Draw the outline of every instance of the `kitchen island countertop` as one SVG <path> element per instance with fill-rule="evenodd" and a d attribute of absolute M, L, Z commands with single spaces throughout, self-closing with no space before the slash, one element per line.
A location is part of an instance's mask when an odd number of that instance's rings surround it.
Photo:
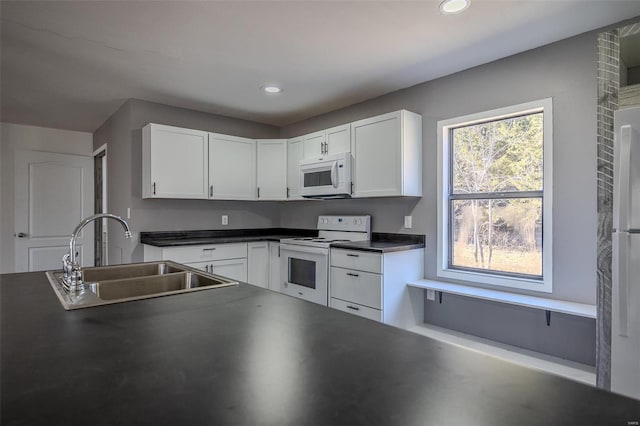
<path fill-rule="evenodd" d="M 528 369 L 386 325 L 245 284 L 236 286 L 65 312 L 60 305 L 43 273 L 32 273 L 0 275 L 1 307 L 1 425 L 16 425 L 213 424 L 318 425 L 624 425 L 640 420 L 640 402 L 555 376 Z"/>

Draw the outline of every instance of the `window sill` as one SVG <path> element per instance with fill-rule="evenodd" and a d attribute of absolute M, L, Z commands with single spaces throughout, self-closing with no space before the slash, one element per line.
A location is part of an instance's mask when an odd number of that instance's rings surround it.
<path fill-rule="evenodd" d="M 596 305 L 585 304 L 512 293 L 504 291 L 492 290 L 470 286 L 427 280 L 415 280 L 406 284 L 409 286 L 423 289 L 427 289 L 485 300 L 494 301 L 543 310 L 596 319 Z"/>

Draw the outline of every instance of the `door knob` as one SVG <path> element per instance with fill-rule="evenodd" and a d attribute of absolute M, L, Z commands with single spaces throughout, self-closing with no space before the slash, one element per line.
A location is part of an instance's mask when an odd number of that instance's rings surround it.
<path fill-rule="evenodd" d="M 15 233 L 14 236 L 17 236 L 19 238 L 24 238 L 28 236 L 28 234 L 21 232 L 16 235 Z"/>

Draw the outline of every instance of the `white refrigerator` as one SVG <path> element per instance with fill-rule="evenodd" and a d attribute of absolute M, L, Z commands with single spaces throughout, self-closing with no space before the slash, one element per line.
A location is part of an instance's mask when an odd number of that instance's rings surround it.
<path fill-rule="evenodd" d="M 640 107 L 618 110 L 615 114 L 614 176 L 613 233 L 612 237 L 613 251 L 612 276 L 613 280 L 612 301 L 611 391 L 640 399 Z"/>

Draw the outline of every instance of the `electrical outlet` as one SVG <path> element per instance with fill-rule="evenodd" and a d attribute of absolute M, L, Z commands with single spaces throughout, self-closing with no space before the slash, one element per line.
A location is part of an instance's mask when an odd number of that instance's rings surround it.
<path fill-rule="evenodd" d="M 404 228 L 410 229 L 411 227 L 412 229 L 412 216 L 404 216 Z"/>
<path fill-rule="evenodd" d="M 222 225 L 228 225 L 228 215 L 222 215 Z"/>
<path fill-rule="evenodd" d="M 431 289 L 427 289 L 427 299 L 430 300 L 434 301 L 435 299 L 435 290 Z"/>

